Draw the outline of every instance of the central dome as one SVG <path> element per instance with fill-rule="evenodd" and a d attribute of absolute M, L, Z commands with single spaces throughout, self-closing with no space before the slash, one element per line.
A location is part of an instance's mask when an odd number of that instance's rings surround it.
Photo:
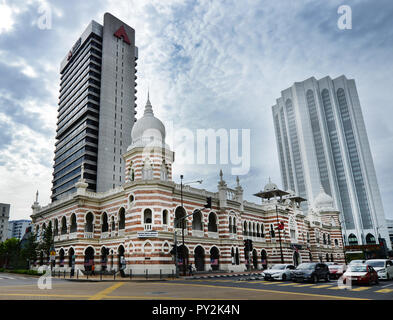
<path fill-rule="evenodd" d="M 322 209 L 323 208 L 327 209 L 329 208 L 330 209 L 334 207 L 334 202 L 332 197 L 327 194 L 326 193 L 321 185 L 320 190 L 320 192 L 314 200 L 314 207 Z"/>
<path fill-rule="evenodd" d="M 163 146 L 165 143 L 165 138 L 166 134 L 165 127 L 161 121 L 154 116 L 152 107 L 148 95 L 148 99 L 146 104 L 144 113 L 143 117 L 136 122 L 133 127 L 131 133 L 132 142 L 128 149 L 129 150 L 134 147 L 157 146 Z"/>

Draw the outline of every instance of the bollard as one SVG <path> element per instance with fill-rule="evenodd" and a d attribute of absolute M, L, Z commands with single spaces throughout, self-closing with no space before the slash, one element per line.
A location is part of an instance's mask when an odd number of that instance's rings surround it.
<path fill-rule="evenodd" d="M 130 281 L 132 277 L 132 269 L 130 269 Z"/>
<path fill-rule="evenodd" d="M 148 279 L 148 269 L 146 269 L 146 279 Z"/>
<path fill-rule="evenodd" d="M 77 273 L 77 278 L 78 280 L 79 273 L 79 269 L 76 269 Z"/>
<path fill-rule="evenodd" d="M 100 272 L 100 279 L 102 282 L 102 269 Z"/>
<path fill-rule="evenodd" d="M 114 271 L 113 275 L 114 273 L 114 281 L 116 277 L 116 271 L 114 269 L 113 273 Z"/>
<path fill-rule="evenodd" d="M 160 268 L 160 281 L 162 278 L 162 270 Z"/>

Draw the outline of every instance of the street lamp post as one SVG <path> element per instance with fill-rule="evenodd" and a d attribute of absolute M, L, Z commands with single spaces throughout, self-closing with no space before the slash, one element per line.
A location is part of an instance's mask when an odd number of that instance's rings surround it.
<path fill-rule="evenodd" d="M 182 229 L 182 248 L 181 253 L 183 269 L 183 275 L 186 275 L 185 260 L 184 252 L 185 248 L 184 233 L 184 221 L 189 215 L 185 215 L 187 216 L 182 217 L 182 221 L 181 225 Z M 175 251 L 175 261 L 176 273 L 176 277 L 178 277 L 178 272 L 177 253 L 178 255 L 177 248 L 177 237 L 176 228 L 180 220 L 176 222 L 176 215 L 175 218 L 175 229 L 174 233 Z M 181 206 L 184 211 L 183 202 L 183 175 L 180 175 L 181 183 Z M 201 184 L 204 180 L 196 180 L 198 181 L 194 181 L 186 183 L 185 184 L 197 183 Z M 195 213 L 191 213 L 193 214 L 189 214 L 192 215 Z"/>

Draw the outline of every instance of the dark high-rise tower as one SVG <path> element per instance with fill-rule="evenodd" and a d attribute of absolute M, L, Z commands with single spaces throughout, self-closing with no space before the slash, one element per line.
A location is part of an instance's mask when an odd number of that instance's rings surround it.
<path fill-rule="evenodd" d="M 138 57 L 138 52 L 135 43 L 135 30 L 110 14 L 105 13 L 103 26 L 93 20 L 88 26 L 61 63 L 60 71 L 61 77 L 55 154 L 52 193 L 52 201 L 75 191 L 75 184 L 81 176 L 81 167 L 84 166 L 84 176 L 90 191 L 103 192 L 120 185 L 124 182 L 124 166 L 122 155 L 131 143 L 131 129 L 135 121 L 136 107 L 136 61 Z"/>

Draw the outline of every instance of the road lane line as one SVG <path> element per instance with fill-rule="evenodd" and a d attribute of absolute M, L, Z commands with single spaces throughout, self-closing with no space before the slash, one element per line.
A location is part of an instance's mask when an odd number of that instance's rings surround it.
<path fill-rule="evenodd" d="M 264 292 L 280 294 L 294 295 L 307 296 L 319 297 L 335 299 L 352 300 L 371 300 L 369 299 L 363 298 L 345 297 L 341 296 L 327 295 L 308 293 L 290 292 L 286 291 L 282 291 L 263 289 L 247 288 L 241 287 L 219 286 L 211 285 L 178 283 L 167 283 L 166 285 L 192 286 L 201 287 L 207 287 L 224 289 L 228 290 L 229 289 L 238 290 L 251 291 Z M 150 283 L 153 285 L 158 285 L 162 286 L 164 284 L 160 283 Z"/>
<path fill-rule="evenodd" d="M 305 287 L 314 286 L 314 284 L 301 284 L 297 285 L 297 287 Z"/>
<path fill-rule="evenodd" d="M 359 288 L 351 289 L 351 291 L 364 291 L 370 289 L 370 287 L 357 287 Z"/>
<path fill-rule="evenodd" d="M 327 288 L 333 286 L 331 284 L 327 285 L 327 284 L 323 285 L 320 285 L 312 287 L 315 288 Z"/>
<path fill-rule="evenodd" d="M 110 293 L 117 289 L 118 288 L 125 284 L 125 282 L 120 282 L 105 289 L 90 297 L 89 300 L 100 300 L 102 299 Z"/>
<path fill-rule="evenodd" d="M 375 291 L 375 292 L 382 293 L 389 293 L 393 291 L 393 289 L 383 289 L 379 290 Z"/>
<path fill-rule="evenodd" d="M 297 284 L 294 283 L 286 283 L 282 284 L 278 284 L 278 286 L 293 286 Z"/>

